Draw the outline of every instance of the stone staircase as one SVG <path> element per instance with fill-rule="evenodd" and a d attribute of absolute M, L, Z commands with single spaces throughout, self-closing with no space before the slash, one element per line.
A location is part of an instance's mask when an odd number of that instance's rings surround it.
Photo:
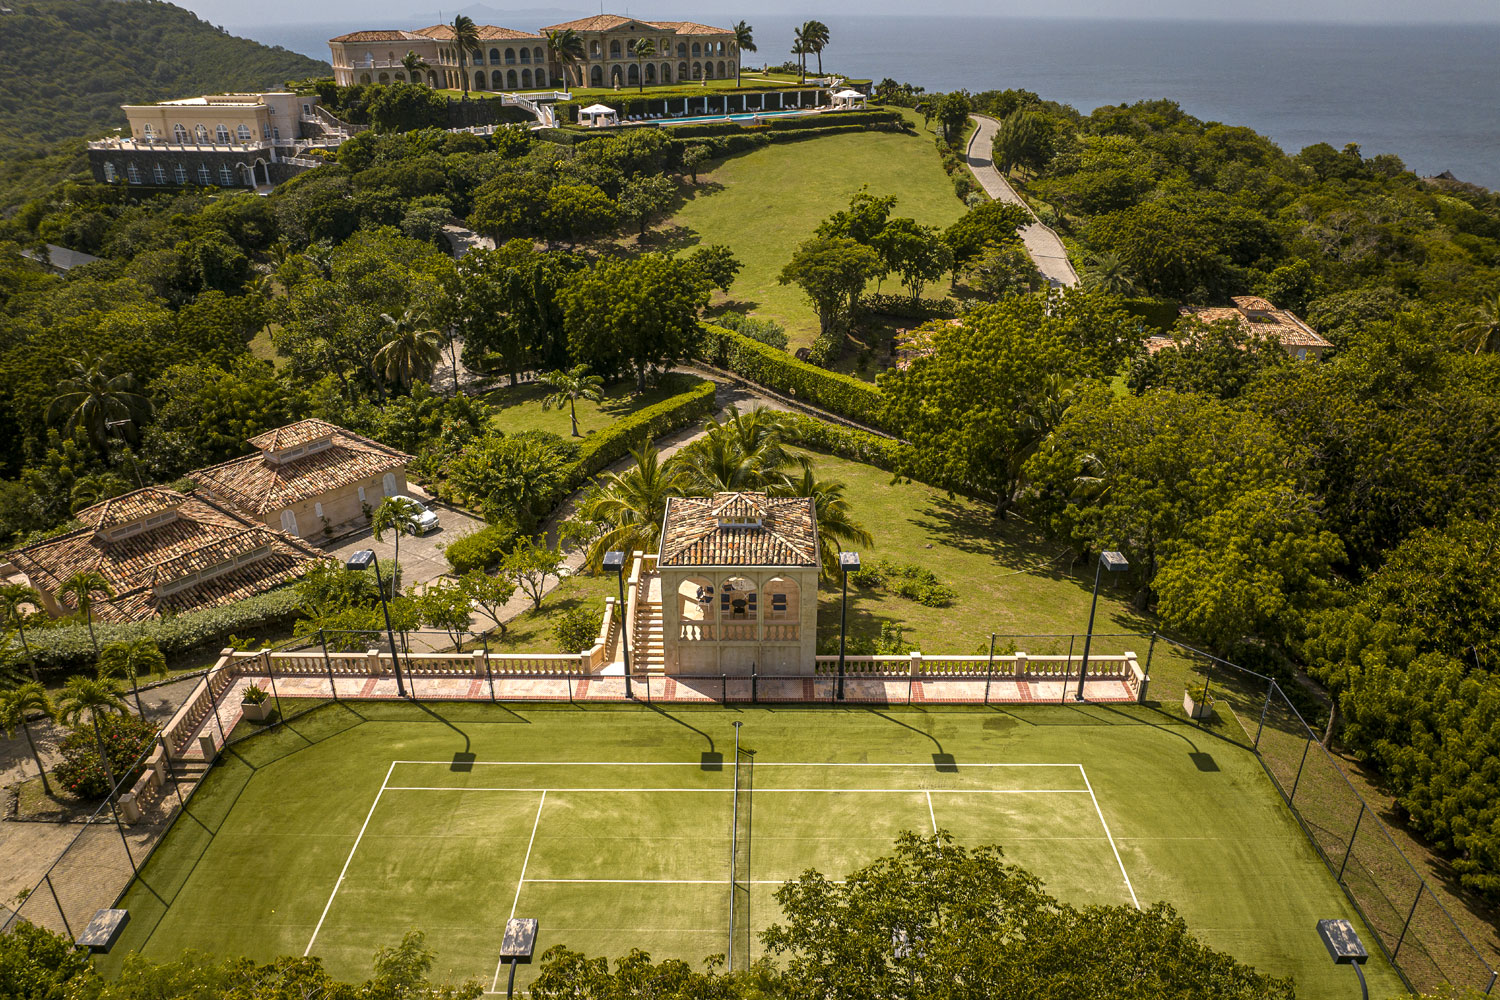
<path fill-rule="evenodd" d="M 632 661 L 632 673 L 659 674 L 664 673 L 664 633 L 660 577 L 653 574 L 642 580 L 642 591 L 637 599 L 635 616 L 630 633 L 630 649 Z"/>

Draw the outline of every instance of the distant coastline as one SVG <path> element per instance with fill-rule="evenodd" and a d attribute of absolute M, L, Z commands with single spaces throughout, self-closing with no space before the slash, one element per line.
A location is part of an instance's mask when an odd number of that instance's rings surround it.
<path fill-rule="evenodd" d="M 995 18 L 827 17 L 833 38 L 825 62 L 847 73 L 912 82 L 931 90 L 1021 87 L 1087 112 L 1100 105 L 1152 98 L 1171 98 L 1199 118 L 1252 127 L 1292 153 L 1314 142 L 1358 143 L 1366 154 L 1395 153 L 1420 175 L 1449 171 L 1460 180 L 1500 190 L 1500 25 L 1409 26 L 1057 20 Z M 381 22 L 226 26 L 234 33 L 327 60 L 326 38 L 356 28 L 418 26 Z M 791 37 L 792 17 L 751 17 L 760 46 L 756 59 L 779 62 Z"/>

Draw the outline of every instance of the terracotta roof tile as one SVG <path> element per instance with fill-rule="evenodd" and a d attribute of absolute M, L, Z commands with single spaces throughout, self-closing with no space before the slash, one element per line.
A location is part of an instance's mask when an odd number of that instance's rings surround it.
<path fill-rule="evenodd" d="M 571 29 L 577 31 L 607 31 L 639 20 L 612 14 L 600 14 L 544 27 L 541 31 L 566 30 Z M 641 22 L 647 24 L 651 22 Z"/>
<path fill-rule="evenodd" d="M 168 490 L 154 489 L 145 492 L 163 494 L 172 499 L 178 516 L 167 523 L 118 539 L 107 539 L 91 526 L 11 552 L 9 559 L 37 586 L 57 597 L 64 581 L 77 571 L 94 570 L 105 576 L 116 596 L 95 601 L 95 614 L 99 621 L 129 621 L 155 617 L 165 610 L 182 611 L 222 604 L 247 597 L 305 573 L 322 555 L 298 539 L 256 523 L 203 497 L 178 494 Z M 217 569 L 263 547 L 268 554 L 168 595 L 159 592 L 193 574 Z M 130 501 L 132 493 L 115 501 Z"/>
<path fill-rule="evenodd" d="M 670 30 L 679 35 L 733 34 L 732 30 L 693 22 L 681 21 L 683 22 L 651 22 L 654 26 Z"/>
<path fill-rule="evenodd" d="M 542 35 L 538 33 L 526 32 L 508 28 L 490 25 L 477 25 L 476 29 L 481 40 L 532 39 L 542 39 Z M 414 33 L 425 38 L 449 41 L 455 36 L 450 24 L 439 24 L 419 29 Z"/>
<path fill-rule="evenodd" d="M 667 503 L 658 566 L 813 566 L 819 564 L 814 506 L 811 498 L 771 498 L 762 493 L 721 493 L 711 497 L 670 498 Z M 761 525 L 721 525 L 720 517 L 760 516 Z"/>
<path fill-rule="evenodd" d="M 86 508 L 75 514 L 76 518 L 95 530 L 104 529 L 176 508 L 183 499 L 183 495 L 170 490 L 152 487 L 133 491 Z"/>
<path fill-rule="evenodd" d="M 1260 311 L 1273 311 L 1277 308 L 1267 299 L 1256 296 L 1231 296 L 1231 301 L 1240 309 Z"/>
<path fill-rule="evenodd" d="M 405 466 L 411 456 L 362 436 L 320 421 L 304 421 L 257 437 L 252 442 L 275 439 L 287 447 L 286 441 L 313 441 L 324 435 L 312 435 L 312 430 L 275 437 L 281 433 L 309 424 L 332 429 L 331 445 L 292 460 L 271 462 L 262 452 L 189 473 L 189 477 L 203 489 L 244 511 L 260 516 Z"/>
<path fill-rule="evenodd" d="M 248 439 L 249 445 L 262 450 L 275 450 L 293 447 L 331 436 L 340 430 L 338 426 L 316 419 L 306 419 L 274 429 Z"/>
<path fill-rule="evenodd" d="M 1208 323 L 1237 318 L 1243 329 L 1286 346 L 1326 348 L 1333 345 L 1289 310 L 1281 309 L 1262 297 L 1241 296 L 1232 298 L 1234 307 L 1182 307 L 1182 315 L 1193 316 Z M 1263 315 L 1252 318 L 1251 312 Z"/>
<path fill-rule="evenodd" d="M 413 32 L 396 29 L 388 30 L 367 30 L 352 32 L 329 39 L 330 43 L 355 43 L 401 41 L 413 41 L 421 38 Z"/>

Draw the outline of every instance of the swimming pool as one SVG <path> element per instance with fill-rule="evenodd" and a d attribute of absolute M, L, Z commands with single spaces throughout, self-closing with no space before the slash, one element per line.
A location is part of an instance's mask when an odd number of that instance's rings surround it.
<path fill-rule="evenodd" d="M 754 112 L 654 119 L 648 120 L 664 126 L 711 122 L 747 122 L 758 118 L 763 119 L 785 117 L 802 116 L 817 113 L 813 108 L 797 110 Z"/>

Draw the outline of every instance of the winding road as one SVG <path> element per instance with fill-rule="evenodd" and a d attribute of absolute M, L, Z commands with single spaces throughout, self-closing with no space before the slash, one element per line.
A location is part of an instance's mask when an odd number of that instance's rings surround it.
<path fill-rule="evenodd" d="M 1035 265 L 1053 286 L 1076 286 L 1078 277 L 1057 234 L 1039 221 L 1024 200 L 1018 195 L 992 161 L 989 151 L 1000 122 L 987 116 L 972 115 L 978 127 L 968 143 L 965 156 L 969 168 L 986 192 L 995 199 L 1020 205 L 1032 216 L 1034 222 L 1020 231 L 1020 236 Z"/>

